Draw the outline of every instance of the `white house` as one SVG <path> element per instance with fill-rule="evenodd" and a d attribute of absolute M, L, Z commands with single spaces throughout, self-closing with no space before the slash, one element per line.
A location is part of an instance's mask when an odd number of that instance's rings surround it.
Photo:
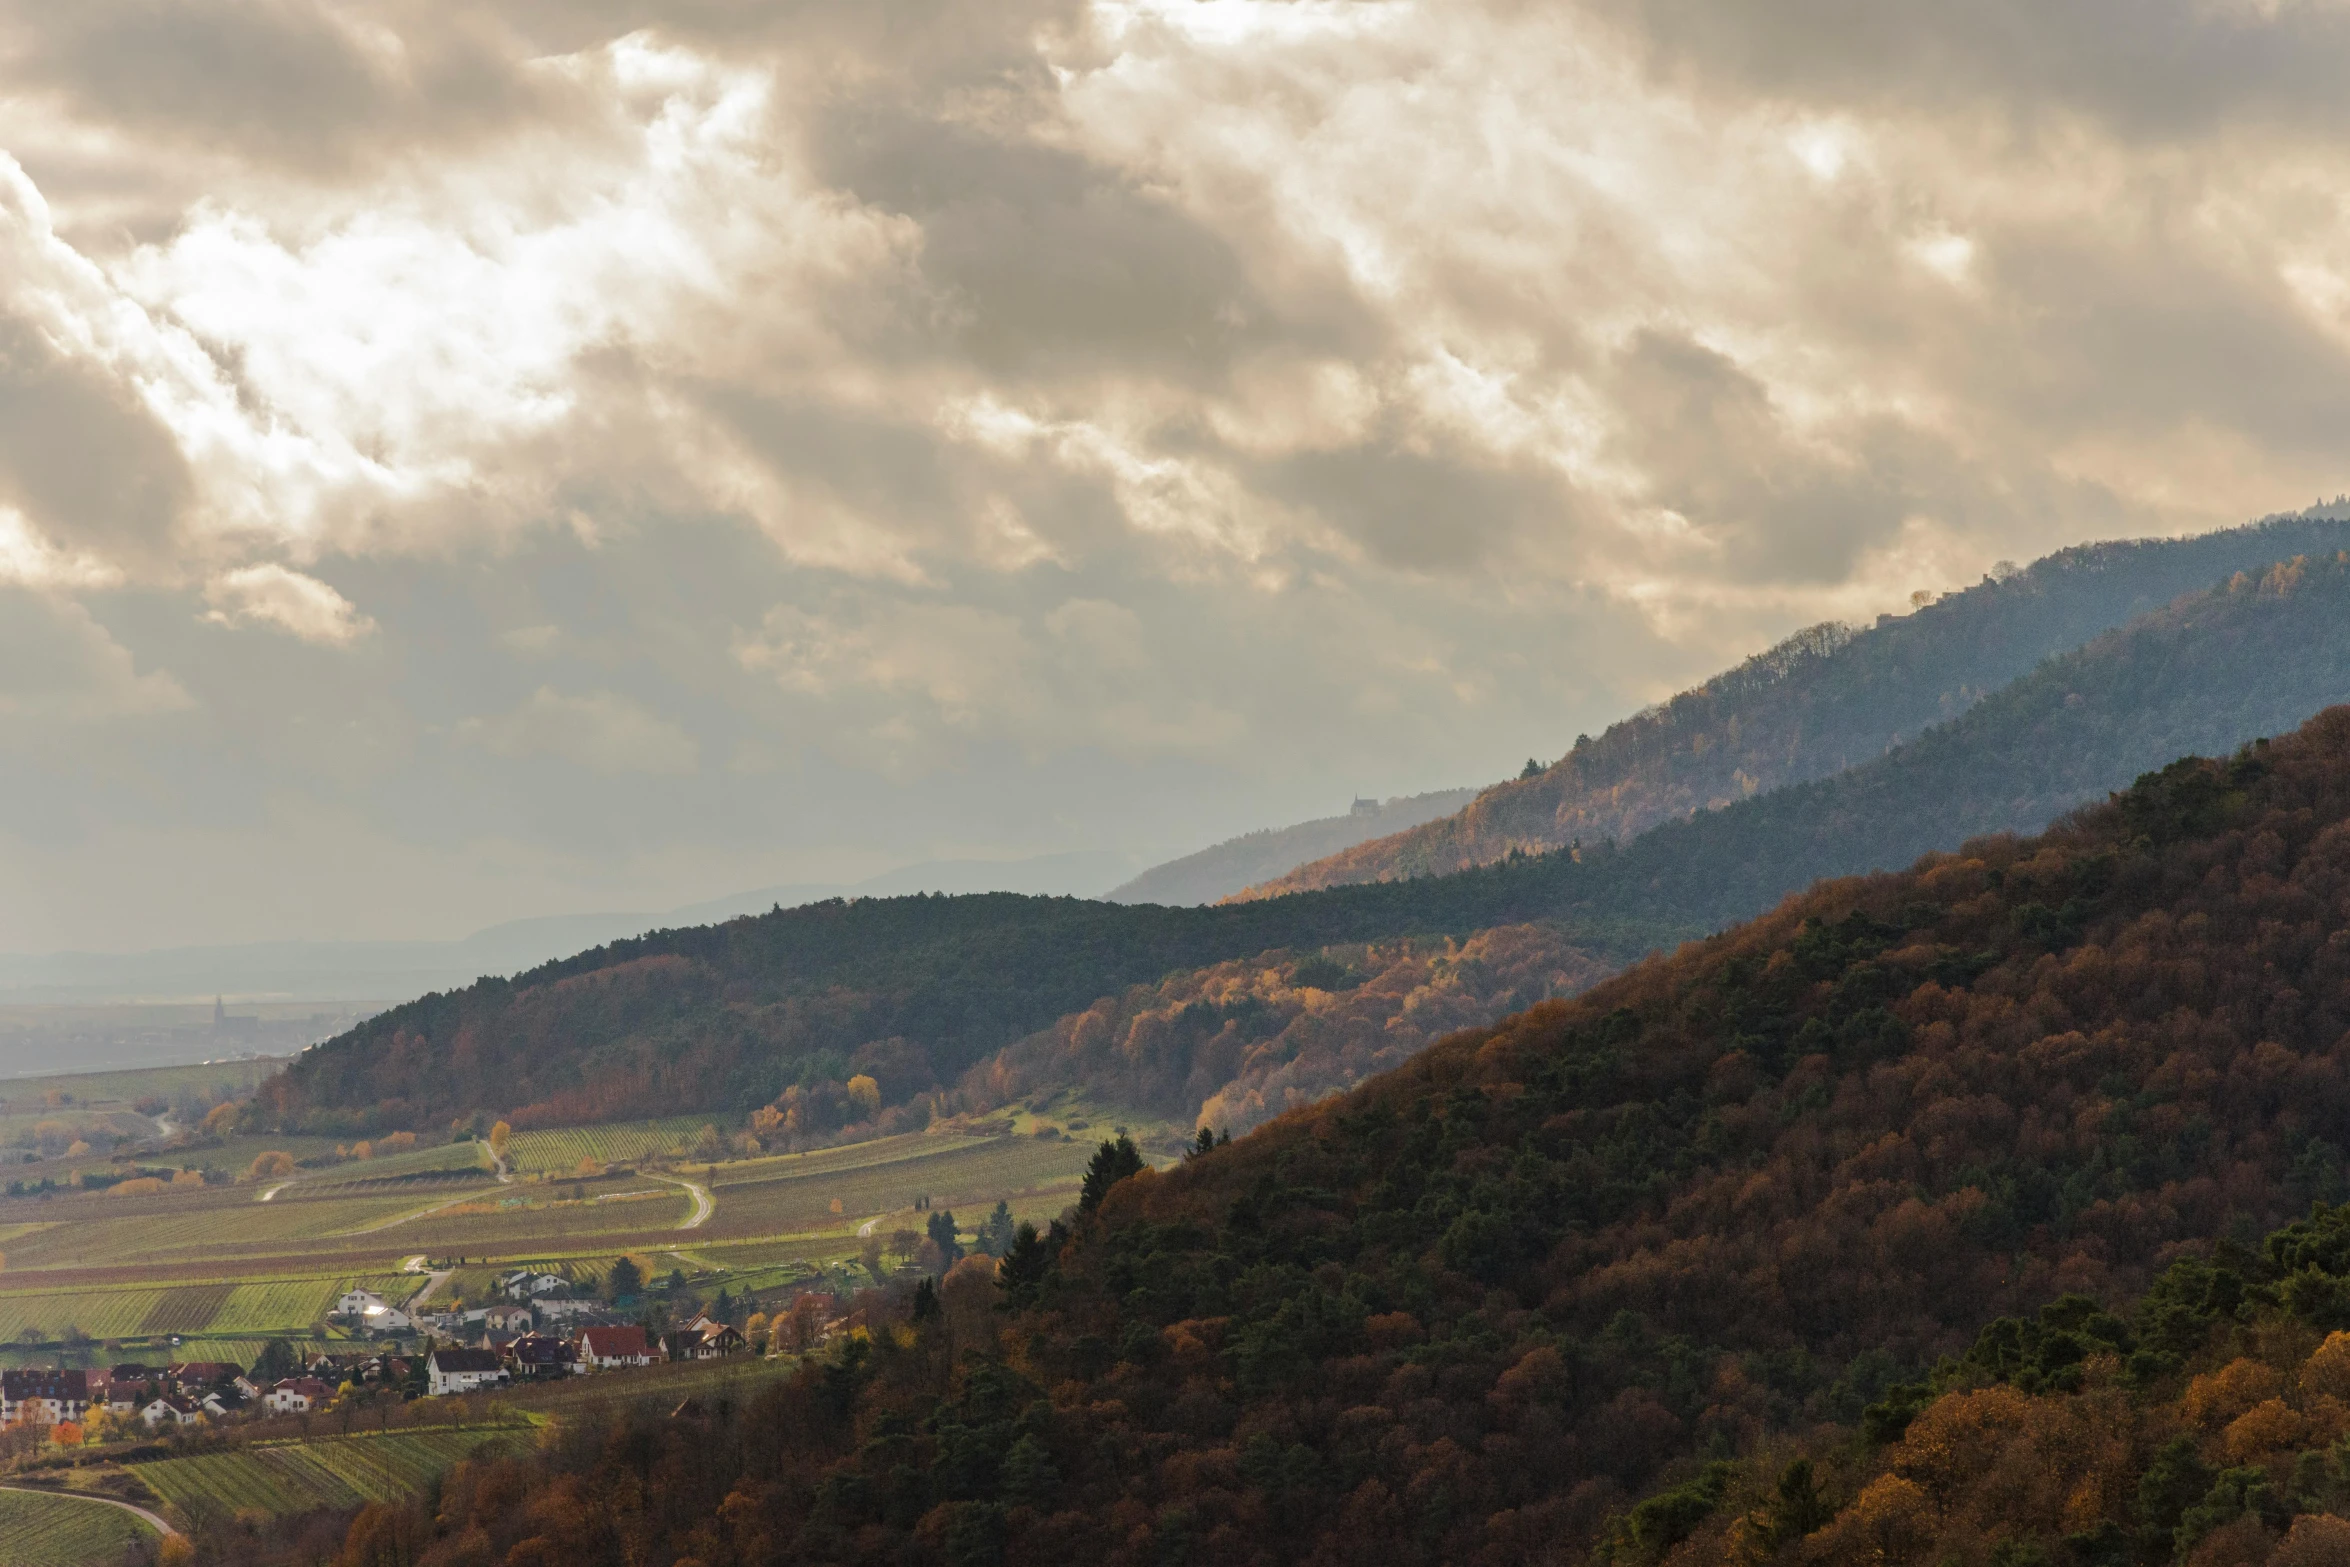
<path fill-rule="evenodd" d="M 312 1377 L 302 1377 L 281 1381 L 268 1391 L 262 1402 L 274 1413 L 299 1413 L 322 1407 L 333 1400 L 335 1390 L 323 1381 Z"/>
<path fill-rule="evenodd" d="M 521 1270 L 502 1276 L 499 1285 L 500 1290 L 514 1300 L 526 1300 L 538 1296 L 560 1292 L 568 1287 L 568 1280 L 559 1274 Z"/>
<path fill-rule="evenodd" d="M 155 1429 L 168 1422 L 178 1426 L 188 1426 L 196 1423 L 202 1418 L 200 1409 L 190 1401 L 175 1395 L 165 1395 L 155 1399 L 139 1412 L 139 1417 L 148 1428 Z"/>
<path fill-rule="evenodd" d="M 349 1319 L 363 1331 L 374 1333 L 381 1332 L 406 1331 L 413 1327 L 413 1321 L 406 1312 L 392 1305 L 374 1292 L 360 1288 L 353 1288 L 340 1297 L 334 1315 Z"/>
<path fill-rule="evenodd" d="M 591 1299 L 559 1299 L 539 1298 L 533 1303 L 539 1317 L 554 1320 L 605 1315 L 608 1309 L 603 1302 Z"/>
<path fill-rule="evenodd" d="M 500 1357 L 493 1350 L 440 1348 L 433 1350 L 428 1359 L 428 1392 L 435 1396 L 469 1392 L 506 1383 L 510 1376 Z"/>

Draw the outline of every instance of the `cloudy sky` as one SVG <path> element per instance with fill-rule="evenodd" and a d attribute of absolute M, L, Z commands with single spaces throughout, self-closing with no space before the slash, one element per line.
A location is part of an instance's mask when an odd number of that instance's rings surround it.
<path fill-rule="evenodd" d="M 719 0 L 7 0 L 0 13 L 0 949 L 102 948 L 287 936 L 441 936 L 521 914 L 676 904 L 781 880 L 853 878 L 914 859 L 1114 847 L 1145 861 L 1376 795 L 1491 780 L 1812 620 L 1868 616 L 2077 539 L 2213 527 L 2350 489 L 2350 11 L 2296 0 L 1552 0 L 723 3 Z"/>

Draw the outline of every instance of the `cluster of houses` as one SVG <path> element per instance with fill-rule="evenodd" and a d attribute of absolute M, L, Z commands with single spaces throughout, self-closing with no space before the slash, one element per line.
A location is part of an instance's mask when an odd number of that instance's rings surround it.
<path fill-rule="evenodd" d="M 102 1410 L 120 1417 L 136 1418 L 152 1430 L 252 1412 L 297 1413 L 325 1405 L 336 1396 L 340 1383 L 315 1373 L 322 1371 L 340 1377 L 338 1368 L 322 1365 L 300 1376 L 273 1381 L 256 1380 L 231 1363 L 191 1362 L 155 1367 L 129 1363 L 98 1369 L 32 1368 L 0 1372 L 0 1427 L 28 1422 L 52 1427 L 84 1422 Z"/>
<path fill-rule="evenodd" d="M 541 1323 L 569 1323 L 580 1326 L 614 1324 L 622 1318 L 602 1301 L 554 1296 L 551 1290 L 569 1285 L 558 1275 L 521 1273 L 507 1276 L 500 1286 L 511 1302 L 443 1312 L 417 1311 L 395 1304 L 367 1288 L 352 1288 L 339 1297 L 331 1317 L 359 1334 L 370 1337 L 419 1332 L 437 1337 L 468 1338 L 481 1334 L 521 1336 Z"/>
<path fill-rule="evenodd" d="M 426 1355 L 426 1390 L 433 1395 L 470 1392 L 511 1383 L 646 1366 L 658 1361 L 710 1360 L 740 1353 L 749 1346 L 739 1328 L 705 1317 L 655 1339 L 639 1324 L 587 1326 L 568 1336 L 532 1331 L 498 1341 L 494 1332 L 480 1345 L 435 1348 Z"/>
<path fill-rule="evenodd" d="M 93 1369 L 37 1368 L 0 1372 L 0 1427 L 27 1422 L 53 1427 L 84 1422 L 101 1410 L 140 1421 L 151 1430 L 249 1414 L 299 1414 L 331 1404 L 344 1385 L 411 1387 L 418 1357 L 378 1354 L 315 1356 L 297 1376 L 274 1381 L 259 1379 L 231 1363 L 187 1362 L 158 1368 L 133 1363 Z M 527 1307 L 521 1309 L 521 1333 L 485 1327 L 474 1344 L 435 1347 L 421 1354 L 424 1390 L 430 1396 L 468 1393 L 513 1383 L 648 1366 L 660 1360 L 709 1360 L 742 1352 L 749 1347 L 740 1329 L 707 1317 L 654 1339 L 641 1324 L 605 1324 L 586 1327 L 568 1335 L 531 1330 Z"/>
<path fill-rule="evenodd" d="M 645 1366 L 661 1361 L 709 1360 L 741 1353 L 750 1347 L 740 1329 L 706 1315 L 656 1338 L 641 1325 L 624 1321 L 599 1301 L 569 1298 L 570 1281 L 556 1274 L 522 1270 L 500 1278 L 501 1304 L 437 1313 L 410 1310 L 362 1287 L 350 1289 L 339 1298 L 333 1315 L 364 1335 L 423 1334 L 440 1344 L 417 1355 L 374 1352 L 311 1355 L 294 1377 L 262 1379 L 229 1362 L 186 1362 L 157 1367 L 128 1363 L 106 1368 L 32 1368 L 0 1372 L 0 1428 L 28 1422 L 53 1427 L 83 1423 L 102 1410 L 156 1430 L 245 1415 L 302 1413 L 327 1406 L 348 1386 L 413 1390 L 420 1379 L 428 1396 L 466 1393 L 503 1385 Z M 839 1316 L 831 1296 L 807 1295 L 794 1302 L 792 1314 L 825 1326 Z"/>

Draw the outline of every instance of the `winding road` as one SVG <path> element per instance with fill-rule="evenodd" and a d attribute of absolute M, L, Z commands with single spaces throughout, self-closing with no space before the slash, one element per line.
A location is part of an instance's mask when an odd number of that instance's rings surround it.
<path fill-rule="evenodd" d="M 136 1515 L 167 1537 L 179 1535 L 180 1531 L 157 1513 L 115 1498 L 87 1493 L 55 1491 L 38 1487 L 0 1484 L 0 1490 L 16 1491 L 27 1494 L 98 1503 L 118 1508 Z"/>
<path fill-rule="evenodd" d="M 695 1205 L 693 1214 L 678 1225 L 678 1229 L 692 1229 L 701 1227 L 715 1212 L 715 1198 L 707 1187 L 682 1176 L 674 1176 L 647 1171 L 643 1173 L 649 1178 L 682 1187 L 692 1196 Z"/>

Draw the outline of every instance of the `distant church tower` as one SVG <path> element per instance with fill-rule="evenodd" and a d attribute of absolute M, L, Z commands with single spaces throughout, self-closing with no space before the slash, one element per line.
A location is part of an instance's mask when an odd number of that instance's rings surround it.
<path fill-rule="evenodd" d="M 217 994 L 213 1019 L 213 1028 L 215 1033 L 225 1032 L 227 1019 L 223 998 Z"/>

